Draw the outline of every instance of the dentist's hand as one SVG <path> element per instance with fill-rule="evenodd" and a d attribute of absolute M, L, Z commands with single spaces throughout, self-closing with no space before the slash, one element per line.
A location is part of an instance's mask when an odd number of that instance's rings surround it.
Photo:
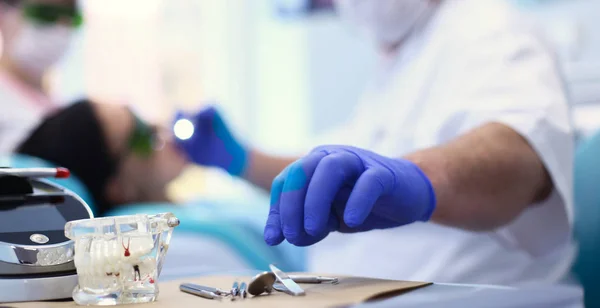
<path fill-rule="evenodd" d="M 273 181 L 271 195 L 271 207 L 264 233 L 265 241 L 270 245 L 277 245 L 285 239 L 292 244 L 299 246 L 308 246 L 320 241 L 333 231 L 349 233 L 397 227 L 419 221 L 429 221 L 436 206 L 436 198 L 432 185 L 426 175 L 413 163 L 404 159 L 388 158 L 366 150 L 347 146 L 322 146 L 314 149 L 311 153 L 290 165 Z"/>
<path fill-rule="evenodd" d="M 213 106 L 209 106 L 198 113 L 192 116 L 179 112 L 176 116 L 176 121 L 184 118 L 190 120 L 195 127 L 193 135 L 188 140 L 183 140 L 175 138 L 179 144 L 187 154 L 190 160 L 197 164 L 208 166 L 213 166 L 222 168 L 232 175 L 239 176 L 243 173 L 246 167 L 248 154 L 246 149 L 234 138 L 227 126 L 218 112 Z"/>

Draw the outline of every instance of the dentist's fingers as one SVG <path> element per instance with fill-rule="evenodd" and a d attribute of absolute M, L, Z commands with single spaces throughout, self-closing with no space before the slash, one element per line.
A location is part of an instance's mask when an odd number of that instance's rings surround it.
<path fill-rule="evenodd" d="M 384 193 L 390 190 L 393 182 L 393 176 L 386 168 L 372 168 L 367 170 L 360 176 L 356 182 L 348 200 L 344 213 L 344 221 L 347 226 L 351 228 L 356 228 L 363 224 L 371 212 L 375 203 Z"/>
<path fill-rule="evenodd" d="M 280 244 L 284 239 L 284 237 L 281 229 L 280 210 L 279 212 L 280 202 L 280 196 L 282 192 L 284 182 L 288 169 L 286 168 L 276 177 L 272 183 L 271 191 L 270 208 L 269 214 L 267 220 L 264 231 L 264 239 L 267 244 L 272 246 Z"/>
<path fill-rule="evenodd" d="M 316 168 L 319 163 L 327 154 L 323 152 L 313 152 L 290 165 L 284 181 L 282 192 L 280 196 L 280 202 L 279 207 L 281 222 L 281 226 L 284 236 L 290 243 L 298 245 L 302 243 L 307 235 L 304 230 L 303 218 L 304 216 L 304 205 L 307 189 Z"/>
<path fill-rule="evenodd" d="M 304 204 L 304 229 L 308 235 L 316 236 L 328 231 L 328 227 L 329 218 L 332 212 L 332 204 L 338 193 L 344 185 L 351 185 L 364 169 L 362 162 L 357 156 L 351 153 L 343 152 L 328 155 L 320 161 L 308 186 L 306 197 Z"/>

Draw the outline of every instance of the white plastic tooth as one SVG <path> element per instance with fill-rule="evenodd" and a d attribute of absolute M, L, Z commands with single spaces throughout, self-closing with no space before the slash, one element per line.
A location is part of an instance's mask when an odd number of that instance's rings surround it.
<path fill-rule="evenodd" d="M 96 255 L 94 247 L 95 249 L 95 244 L 91 246 L 91 247 L 89 255 L 88 272 L 89 275 L 92 275 L 93 271 L 94 264 L 96 263 Z"/>
<path fill-rule="evenodd" d="M 118 270 L 118 266 L 117 268 L 118 263 L 120 250 L 119 250 L 116 242 L 113 242 L 112 244 L 112 248 L 110 258 L 110 262 L 113 267 L 116 270 Z"/>
<path fill-rule="evenodd" d="M 118 268 L 120 264 L 120 259 L 116 252 L 112 255 L 111 263 L 114 268 L 118 269 Z"/>
<path fill-rule="evenodd" d="M 84 277 L 88 275 L 89 269 L 89 262 L 83 262 L 83 264 L 80 268 L 82 272 L 82 274 Z"/>
<path fill-rule="evenodd" d="M 104 240 L 102 244 L 102 253 L 101 257 L 102 263 L 103 268 L 106 269 L 105 267 L 106 267 L 108 259 L 109 253 L 109 241 L 105 240 Z"/>
<path fill-rule="evenodd" d="M 114 260 L 118 253 L 117 239 L 114 240 L 110 241 L 107 246 L 108 248 L 108 254 L 107 254 L 110 258 Z"/>
<path fill-rule="evenodd" d="M 92 259 L 93 254 L 90 253 L 90 263 L 89 261 L 86 267 L 86 275 L 88 278 L 93 274 L 92 269 L 93 271 L 93 265 L 94 263 Z"/>
<path fill-rule="evenodd" d="M 106 243 L 106 239 L 105 241 L 104 239 L 99 242 L 98 261 L 97 267 L 99 272 L 104 272 L 105 268 L 105 255 Z"/>
<path fill-rule="evenodd" d="M 103 241 L 103 257 L 106 259 L 110 254 L 110 249 L 109 245 L 110 241 Z"/>
<path fill-rule="evenodd" d="M 102 269 L 102 259 L 101 261 L 102 253 L 102 240 L 97 240 L 95 242 L 93 254 L 94 256 L 93 260 L 94 260 L 93 264 L 93 268 L 92 272 L 95 277 L 99 274 Z"/>
<path fill-rule="evenodd" d="M 118 248 L 117 249 L 118 255 L 123 256 L 125 252 L 125 247 L 127 247 L 128 243 L 127 244 L 127 239 L 123 236 L 121 236 L 118 243 L 120 245 L 116 247 Z"/>
<path fill-rule="evenodd" d="M 90 259 L 90 265 L 89 263 L 90 269 L 93 268 L 94 264 L 96 264 L 97 255 L 96 250 L 97 244 L 95 240 L 90 247 L 89 257 Z"/>
<path fill-rule="evenodd" d="M 112 257 L 116 260 L 123 256 L 124 251 L 120 242 L 116 241 L 115 240 L 112 244 Z"/>

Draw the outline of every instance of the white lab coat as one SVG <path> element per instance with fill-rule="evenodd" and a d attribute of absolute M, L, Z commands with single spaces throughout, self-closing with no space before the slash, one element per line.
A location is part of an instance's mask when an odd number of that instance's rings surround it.
<path fill-rule="evenodd" d="M 565 92 L 553 57 L 514 10 L 502 0 L 446 0 L 434 16 L 408 39 L 393 60 L 383 63 L 385 67 L 356 110 L 354 118 L 326 143 L 347 144 L 365 148 L 393 157 L 447 142 L 471 129 L 491 121 L 507 124 L 527 139 L 543 160 L 556 187 L 549 200 L 528 209 L 513 222 L 493 232 L 475 233 L 430 223 L 418 223 L 393 229 L 348 235 L 335 233 L 309 249 L 309 270 L 314 271 L 422 281 L 498 284 L 515 284 L 538 281 L 557 281 L 567 273 L 572 262 L 574 250 L 570 240 L 573 219 L 572 184 L 573 135 Z"/>
<path fill-rule="evenodd" d="M 0 154 L 4 154 L 12 152 L 20 143 L 26 139 L 29 134 L 41 121 L 44 115 L 54 109 L 55 105 L 42 93 L 36 91 L 4 72 L 0 70 Z"/>

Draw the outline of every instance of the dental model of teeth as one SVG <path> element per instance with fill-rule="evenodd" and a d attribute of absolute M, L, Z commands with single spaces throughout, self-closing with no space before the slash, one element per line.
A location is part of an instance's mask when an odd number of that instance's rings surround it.
<path fill-rule="evenodd" d="M 138 285 L 148 283 L 153 284 L 156 277 L 156 259 L 151 253 L 155 246 L 153 239 L 150 233 L 142 236 L 127 236 L 96 238 L 92 238 L 80 241 L 75 244 L 75 261 L 80 287 L 89 291 L 98 290 L 117 289 L 129 285 Z"/>
<path fill-rule="evenodd" d="M 65 226 L 65 235 L 74 241 L 74 261 L 78 276 L 78 284 L 73 291 L 73 300 L 80 305 L 114 305 L 151 302 L 156 300 L 159 293 L 157 281 L 168 249 L 173 228 L 179 225 L 179 220 L 171 212 L 153 215 L 146 215 L 142 214 L 88 219 L 68 222 Z"/>

